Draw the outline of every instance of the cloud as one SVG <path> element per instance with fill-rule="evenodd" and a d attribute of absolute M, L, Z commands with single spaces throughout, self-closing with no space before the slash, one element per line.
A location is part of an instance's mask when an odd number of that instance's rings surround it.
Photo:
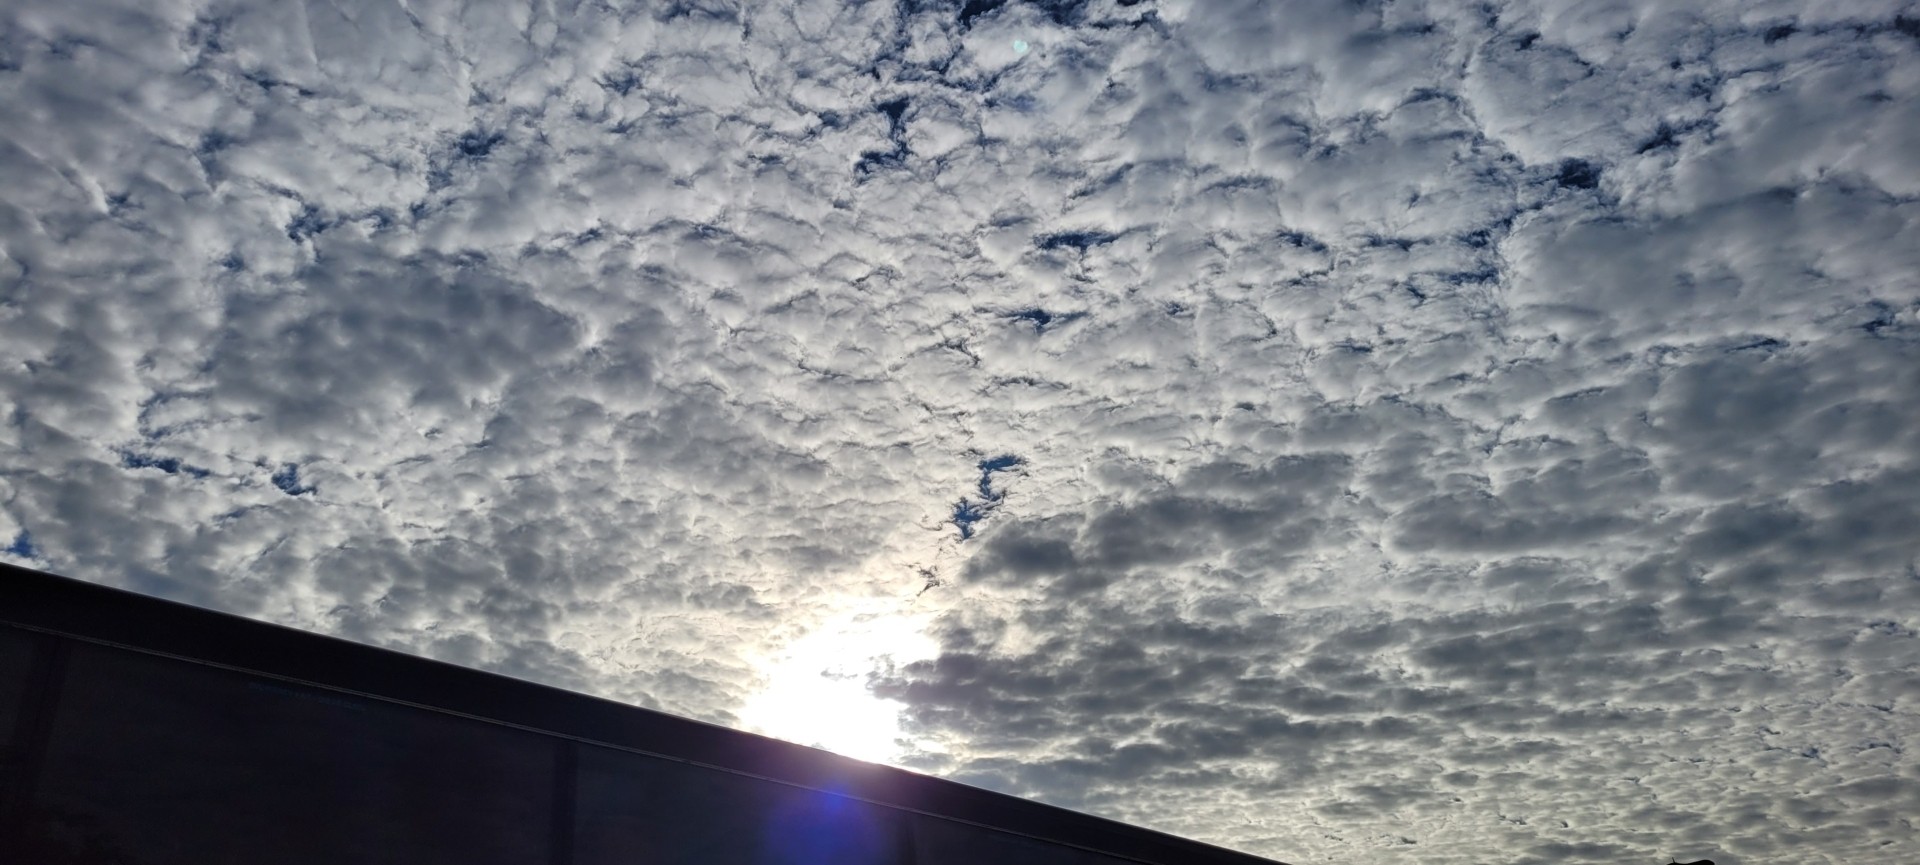
<path fill-rule="evenodd" d="M 1711 857 L 1722 863 L 1899 858 L 1916 790 L 1902 742 L 1913 733 L 1920 300 L 1915 284 L 1913 9 L 1900 3 L 1806 4 L 1066 3 L 528 4 L 489 11 L 454 3 L 96 3 L 10 6 L 0 25 L 0 541 L 9 560 L 730 723 L 788 645 L 855 610 L 934 619 L 940 651 L 873 670 L 873 692 L 904 701 L 924 769 L 1285 859 L 1362 860 L 1394 848 L 1437 862 Z"/>

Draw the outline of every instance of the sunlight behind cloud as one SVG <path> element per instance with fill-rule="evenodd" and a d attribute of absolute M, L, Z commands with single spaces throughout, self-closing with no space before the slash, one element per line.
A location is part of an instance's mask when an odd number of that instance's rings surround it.
<path fill-rule="evenodd" d="M 871 762 L 888 763 L 899 759 L 907 750 L 900 719 L 903 703 L 875 696 L 867 687 L 867 674 L 890 665 L 931 657 L 938 649 L 937 643 L 924 633 L 924 622 L 917 618 L 890 614 L 849 614 L 829 621 L 791 643 L 765 666 L 766 687 L 748 699 L 739 714 L 743 724 L 752 731 Z"/>

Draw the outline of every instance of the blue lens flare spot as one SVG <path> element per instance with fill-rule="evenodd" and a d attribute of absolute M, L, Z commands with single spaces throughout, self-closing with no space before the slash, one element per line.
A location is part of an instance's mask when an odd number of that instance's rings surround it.
<path fill-rule="evenodd" d="M 1013 43 L 1013 48 L 1016 53 L 1022 55 L 1026 54 L 1031 49 L 1029 43 L 1023 40 L 1015 40 Z"/>

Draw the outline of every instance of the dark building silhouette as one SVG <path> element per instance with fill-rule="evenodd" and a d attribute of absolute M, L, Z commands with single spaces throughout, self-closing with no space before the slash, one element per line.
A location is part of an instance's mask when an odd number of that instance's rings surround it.
<path fill-rule="evenodd" d="M 428 865 L 1125 865 L 1271 865 L 1266 860 L 1050 806 L 588 696 L 0 564 L 0 863 L 146 865 Z"/>

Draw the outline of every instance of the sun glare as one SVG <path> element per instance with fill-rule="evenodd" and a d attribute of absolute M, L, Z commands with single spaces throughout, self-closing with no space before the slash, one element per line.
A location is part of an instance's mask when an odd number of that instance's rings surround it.
<path fill-rule="evenodd" d="M 905 706 L 898 701 L 876 697 L 867 689 L 867 675 L 890 661 L 897 664 L 933 656 L 937 647 L 918 621 L 901 616 L 850 616 L 824 624 L 792 643 L 765 668 L 768 686 L 747 700 L 739 715 L 749 730 L 870 762 L 888 763 L 899 759 L 907 749 L 899 715 Z"/>

